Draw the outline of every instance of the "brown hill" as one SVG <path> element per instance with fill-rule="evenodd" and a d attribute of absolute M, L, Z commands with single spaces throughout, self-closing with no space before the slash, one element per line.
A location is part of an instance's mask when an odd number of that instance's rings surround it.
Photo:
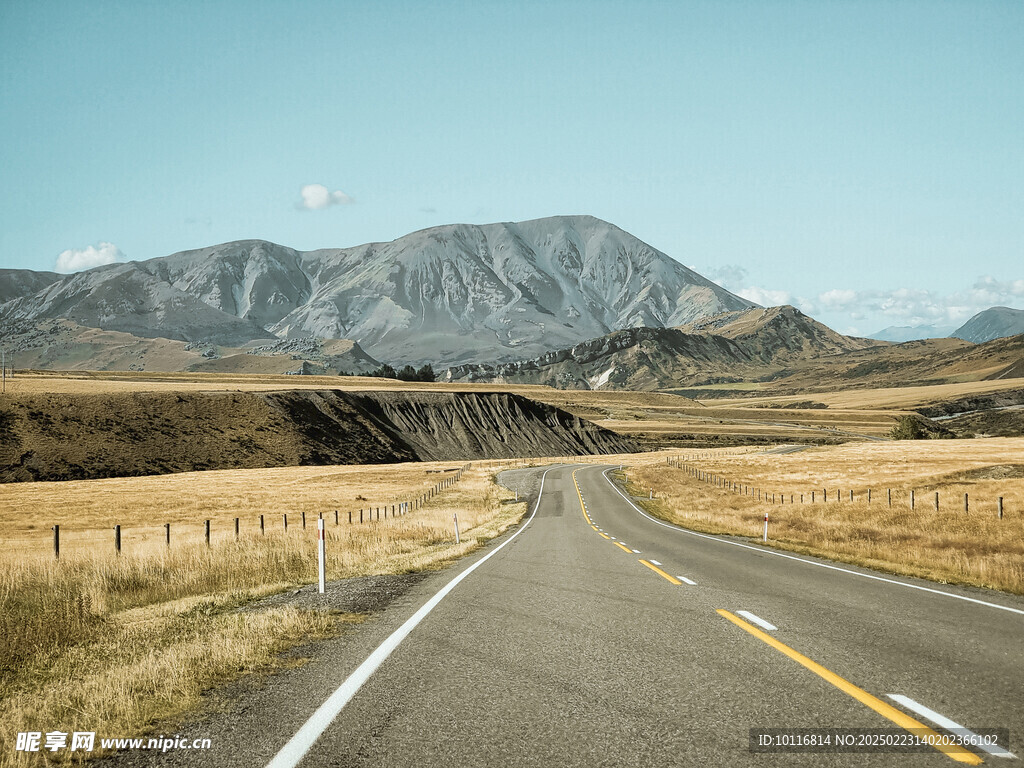
<path fill-rule="evenodd" d="M 345 392 L 335 390 L 293 390 L 265 392 L 219 392 L 103 394 L 89 395 L 45 394 L 9 395 L 0 401 L 0 482 L 85 479 L 200 470 L 312 465 L 609 453 L 636 451 L 633 442 L 558 409 L 511 393 Z"/>
<path fill-rule="evenodd" d="M 636 328 L 620 331 L 524 362 L 493 366 L 458 366 L 449 370 L 451 380 L 543 384 L 559 388 L 597 389 L 606 388 L 650 390 L 766 379 L 796 362 L 856 351 L 887 347 L 888 343 L 843 336 L 790 306 L 722 313 L 708 320 L 668 329 Z"/>

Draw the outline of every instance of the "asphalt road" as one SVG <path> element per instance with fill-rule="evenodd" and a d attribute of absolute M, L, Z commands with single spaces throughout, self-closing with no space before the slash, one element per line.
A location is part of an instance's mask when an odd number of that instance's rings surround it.
<path fill-rule="evenodd" d="M 422 580 L 374 620 L 318 649 L 313 661 L 231 701 L 223 711 L 187 729 L 215 741 L 210 752 L 137 754 L 129 764 L 247 766 L 441 766 L 936 765 L 1015 762 L 978 749 L 905 753 L 873 749 L 856 752 L 751 752 L 750 728 L 827 729 L 835 736 L 906 741 L 917 724 L 933 729 L 927 739 L 950 734 L 929 717 L 945 717 L 984 736 L 987 728 L 1008 728 L 1012 753 L 1024 754 L 1024 599 L 900 578 L 802 557 L 784 556 L 735 539 L 698 536 L 648 518 L 607 481 L 603 467 L 558 467 L 548 471 L 535 514 L 520 528 L 461 565 Z M 367 675 L 365 661 L 384 642 L 375 670 Z M 437 590 L 463 576 L 438 602 Z M 510 484 L 529 480 L 522 471 L 510 474 Z"/>

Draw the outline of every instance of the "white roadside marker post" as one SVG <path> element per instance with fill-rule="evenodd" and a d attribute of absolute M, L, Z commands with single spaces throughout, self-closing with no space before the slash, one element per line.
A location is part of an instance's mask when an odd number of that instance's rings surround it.
<path fill-rule="evenodd" d="M 319 594 L 325 594 L 325 527 L 323 517 L 318 519 L 318 558 Z"/>
<path fill-rule="evenodd" d="M 766 511 L 764 518 L 764 524 L 763 541 L 765 542 L 767 541 L 768 525 L 768 514 Z"/>
<path fill-rule="evenodd" d="M 458 524 L 457 513 L 453 513 L 454 526 L 455 530 L 456 540 L 456 545 L 460 544 L 460 539 L 459 528 Z"/>

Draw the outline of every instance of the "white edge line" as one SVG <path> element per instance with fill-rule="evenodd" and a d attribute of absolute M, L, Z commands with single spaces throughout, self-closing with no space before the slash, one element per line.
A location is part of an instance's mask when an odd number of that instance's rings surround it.
<path fill-rule="evenodd" d="M 661 566 L 663 564 L 658 561 L 651 559 L 652 560 L 648 561 L 657 566 Z"/>
<path fill-rule="evenodd" d="M 1024 610 L 997 604 L 953 593 L 852 570 L 829 564 L 808 560 L 764 547 L 756 547 L 714 536 L 700 533 L 667 523 L 650 516 L 628 499 L 605 474 L 615 468 L 610 468 L 602 473 L 609 485 L 628 503 L 639 513 L 656 524 L 685 534 L 739 547 L 746 549 L 848 574 L 944 596 L 1010 612 L 1024 616 Z"/>
<path fill-rule="evenodd" d="M 386 639 L 366 658 L 314 713 L 268 764 L 266 768 L 294 768 L 362 686 L 410 633 L 459 583 L 515 539 L 518 535 L 524 531 L 535 516 L 541 502 L 546 474 L 557 467 L 551 467 L 543 473 L 541 485 L 533 512 L 525 524 L 508 539 L 457 576 L 442 588 L 425 604 Z"/>
<path fill-rule="evenodd" d="M 678 576 L 679 579 L 685 583 L 692 586 L 697 586 L 696 582 L 686 577 L 682 576 Z"/>
<path fill-rule="evenodd" d="M 632 553 L 636 554 L 640 554 L 642 552 L 639 550 L 632 549 Z"/>
<path fill-rule="evenodd" d="M 744 610 L 738 610 L 737 613 L 752 622 L 760 626 L 768 631 L 774 631 L 778 629 L 776 626 L 752 613 Z"/>
<path fill-rule="evenodd" d="M 965 746 L 972 746 L 997 757 L 1015 759 L 1016 755 L 997 745 L 984 744 L 980 736 L 961 725 L 908 697 L 900 694 L 887 694 L 887 697 L 893 700 L 954 734 L 970 738 Z"/>

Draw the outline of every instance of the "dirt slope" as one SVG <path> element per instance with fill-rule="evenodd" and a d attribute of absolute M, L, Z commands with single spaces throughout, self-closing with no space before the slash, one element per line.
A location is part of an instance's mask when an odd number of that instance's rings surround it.
<path fill-rule="evenodd" d="M 484 458 L 635 451 L 632 442 L 558 409 L 507 393 L 351 393 L 334 390 L 291 390 L 287 391 L 100 394 L 92 395 L 40 394 L 10 396 L 0 401 L 0 482 L 84 479 L 214 469 Z"/>

